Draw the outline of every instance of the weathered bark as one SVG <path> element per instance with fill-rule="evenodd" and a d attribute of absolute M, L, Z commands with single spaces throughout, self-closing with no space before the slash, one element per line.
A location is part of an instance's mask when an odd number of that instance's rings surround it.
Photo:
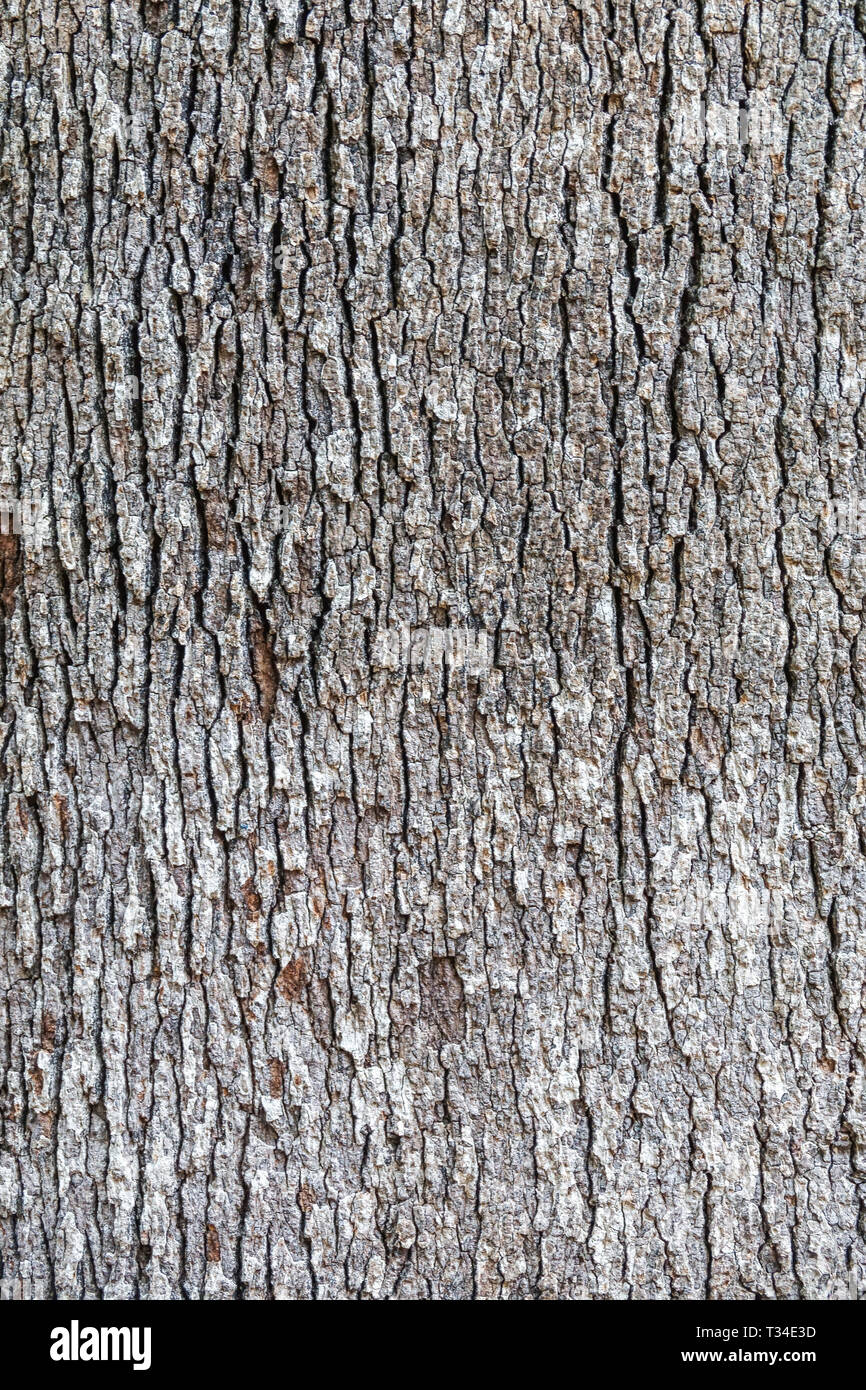
<path fill-rule="evenodd" d="M 0 536 L 3 713 L 0 1271 L 19 1296 L 250 1298 L 844 1298 L 866 1271 L 864 1062 L 866 653 L 861 625 L 866 572 L 855 503 L 866 491 L 864 204 L 866 21 L 860 0 L 596 0 L 526 3 L 250 0 L 160 3 L 6 0 L 2 19 L 1 480 L 5 497 L 46 504 L 44 526 Z M 490 669 L 410 658 L 381 634 L 448 628 L 491 634 Z"/>

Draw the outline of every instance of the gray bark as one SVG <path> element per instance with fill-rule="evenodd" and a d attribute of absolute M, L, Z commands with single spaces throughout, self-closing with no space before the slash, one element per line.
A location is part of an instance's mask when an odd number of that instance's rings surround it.
<path fill-rule="evenodd" d="M 0 481 L 5 498 L 36 510 L 0 535 L 2 748 L 0 1274 L 14 1297 L 837 1299 L 865 1282 L 866 650 L 864 232 L 866 20 L 860 0 L 504 0 L 182 1 L 6 0 L 0 26 Z M 388 635 L 450 628 L 490 636 L 490 667 L 416 653 Z"/>

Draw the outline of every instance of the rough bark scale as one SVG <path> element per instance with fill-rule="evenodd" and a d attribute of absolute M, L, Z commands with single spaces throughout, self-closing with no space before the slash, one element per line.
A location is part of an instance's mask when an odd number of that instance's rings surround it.
<path fill-rule="evenodd" d="M 3 712 L 0 1273 L 41 1296 L 242 1298 L 844 1298 L 866 1274 L 864 1205 L 865 547 L 837 527 L 831 501 L 866 494 L 864 203 L 866 20 L 861 0 L 358 1 L 5 1 L 0 54 L 2 493 L 48 501 L 46 537 L 0 535 Z M 377 663 L 376 634 L 401 625 L 473 628 L 495 639 L 489 672 Z"/>

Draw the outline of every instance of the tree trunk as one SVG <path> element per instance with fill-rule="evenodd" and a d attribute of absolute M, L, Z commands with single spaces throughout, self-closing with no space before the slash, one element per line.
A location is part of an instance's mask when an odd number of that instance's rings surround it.
<path fill-rule="evenodd" d="M 3 712 L 0 1273 L 13 1298 L 844 1298 L 866 1278 L 864 1015 L 866 844 L 866 545 L 866 278 L 863 271 L 866 29 L 862 0 L 498 0 L 173 1 L 6 0 L 1 30 L 0 477 L 8 509 L 0 546 Z"/>

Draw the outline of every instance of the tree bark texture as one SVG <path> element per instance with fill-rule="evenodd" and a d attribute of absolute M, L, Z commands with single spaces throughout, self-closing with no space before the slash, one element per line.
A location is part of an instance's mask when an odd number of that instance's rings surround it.
<path fill-rule="evenodd" d="M 866 275 L 864 261 L 866 14 L 861 0 L 326 0 L 6 1 L 0 25 L 0 481 L 4 497 L 44 506 L 43 525 L 0 534 L 2 727 L 0 1273 L 35 1297 L 247 1299 L 841 1299 L 866 1282 L 865 968 L 866 964 L 866 552 L 856 524 L 866 487 Z M 457 629 L 490 635 L 490 667 L 379 657 L 382 632 Z"/>

